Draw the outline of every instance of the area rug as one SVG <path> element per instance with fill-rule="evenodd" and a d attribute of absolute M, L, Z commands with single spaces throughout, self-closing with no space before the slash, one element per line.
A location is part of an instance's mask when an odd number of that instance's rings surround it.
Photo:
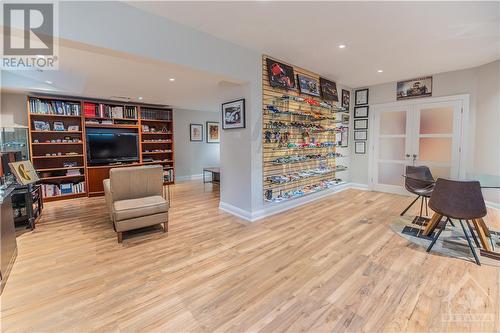
<path fill-rule="evenodd" d="M 470 261 L 475 263 L 473 255 L 468 245 L 462 229 L 459 222 L 454 220 L 455 227 L 448 223 L 433 247 L 431 253 L 460 259 Z M 426 250 L 437 231 L 428 237 L 422 235 L 423 228 L 413 222 L 413 217 L 402 216 L 394 219 L 390 226 L 393 231 L 410 242 L 419 246 L 425 251 Z M 500 260 L 493 259 L 485 256 L 481 256 L 479 249 L 475 247 L 478 256 L 482 265 L 486 265 L 500 267 Z M 490 230 L 495 247 L 495 252 L 500 252 L 500 233 L 496 231 Z M 464 221 L 464 225 L 470 237 L 470 233 Z M 471 238 L 474 246 L 474 240 Z"/>

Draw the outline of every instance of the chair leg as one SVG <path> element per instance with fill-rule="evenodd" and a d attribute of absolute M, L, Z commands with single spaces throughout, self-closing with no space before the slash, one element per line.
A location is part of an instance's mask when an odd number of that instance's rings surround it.
<path fill-rule="evenodd" d="M 470 249 L 471 249 L 472 252 L 474 257 L 477 264 L 477 265 L 481 265 L 478 257 L 470 239 L 465 228 L 461 219 L 459 221 L 461 225 L 462 229 L 464 233 Z"/>
<path fill-rule="evenodd" d="M 424 201 L 424 197 L 421 197 L 420 212 L 419 217 L 419 221 L 423 220 L 422 219 L 423 207 Z"/>
<path fill-rule="evenodd" d="M 122 243 L 123 237 L 123 233 L 121 232 L 117 232 L 117 237 L 118 243 Z"/>
<path fill-rule="evenodd" d="M 428 213 L 428 202 L 427 197 L 425 197 L 425 201 L 426 215 L 426 216 L 430 215 Z"/>
<path fill-rule="evenodd" d="M 421 196 L 416 196 L 418 197 L 414 199 L 408 207 L 404 210 L 403 211 L 400 215 L 401 216 L 403 216 L 413 205 L 420 197 Z"/>
<path fill-rule="evenodd" d="M 163 227 L 164 233 L 168 232 L 168 221 L 163 223 Z"/>
<path fill-rule="evenodd" d="M 439 237 L 441 233 L 446 227 L 446 225 L 448 221 L 448 218 L 443 224 L 443 225 L 439 230 L 436 235 L 431 242 L 431 243 L 428 247 L 426 251 L 426 252 L 430 252 L 435 243 Z"/>
<path fill-rule="evenodd" d="M 479 242 L 474 232 L 472 227 L 469 222 L 469 220 L 465 220 L 466 223 L 471 234 L 475 244 L 479 249 L 480 245 Z"/>

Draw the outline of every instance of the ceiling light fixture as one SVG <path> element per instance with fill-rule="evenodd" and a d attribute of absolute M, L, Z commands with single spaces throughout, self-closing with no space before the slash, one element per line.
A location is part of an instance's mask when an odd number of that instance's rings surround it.
<path fill-rule="evenodd" d="M 384 70 L 380 69 L 376 71 L 379 73 L 382 73 L 383 71 Z"/>
<path fill-rule="evenodd" d="M 341 44 L 337 46 L 341 49 L 347 48 L 346 47 L 346 45 L 345 44 Z"/>
<path fill-rule="evenodd" d="M 45 83 L 49 84 L 53 84 L 53 82 L 48 80 L 46 80 Z"/>
<path fill-rule="evenodd" d="M 175 82 L 175 78 L 170 78 L 169 81 L 173 82 L 174 80 Z"/>

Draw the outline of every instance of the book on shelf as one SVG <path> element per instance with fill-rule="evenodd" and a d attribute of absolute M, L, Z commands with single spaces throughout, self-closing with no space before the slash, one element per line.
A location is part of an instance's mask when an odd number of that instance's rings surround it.
<path fill-rule="evenodd" d="M 172 110 L 170 109 L 160 109 L 144 108 L 145 107 L 141 108 L 141 118 L 145 120 L 164 120 L 168 121 L 172 120 Z"/>
<path fill-rule="evenodd" d="M 71 102 L 55 100 L 47 101 L 49 100 L 43 100 L 36 98 L 29 98 L 30 112 L 33 114 L 58 115 L 75 116 L 80 116 L 80 104 L 76 102 Z"/>
<path fill-rule="evenodd" d="M 71 194 L 85 193 L 85 182 L 79 182 L 77 183 L 61 183 L 60 185 L 54 184 L 42 184 L 41 187 L 42 191 L 42 195 L 44 198 L 57 196 Z"/>

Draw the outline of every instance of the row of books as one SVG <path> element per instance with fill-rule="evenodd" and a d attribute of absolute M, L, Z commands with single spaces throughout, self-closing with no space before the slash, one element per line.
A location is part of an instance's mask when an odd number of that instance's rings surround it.
<path fill-rule="evenodd" d="M 98 117 L 99 118 L 108 118 L 131 119 L 137 119 L 137 108 L 134 106 L 115 106 L 103 104 L 98 104 L 86 102 L 84 104 L 84 113 L 85 117 L 92 118 Z"/>
<path fill-rule="evenodd" d="M 41 100 L 37 98 L 30 98 L 29 102 L 30 104 L 30 112 L 36 114 L 66 115 L 76 116 L 80 116 L 80 104 L 71 102 L 59 101 L 56 100 L 52 101 Z"/>
<path fill-rule="evenodd" d="M 173 180 L 173 169 L 167 169 L 169 170 L 165 170 L 163 171 L 164 177 L 164 182 L 172 182 Z"/>
<path fill-rule="evenodd" d="M 172 120 L 172 110 L 158 109 L 154 109 L 141 107 L 141 117 L 142 119 L 155 120 Z"/>
<path fill-rule="evenodd" d="M 85 182 L 80 182 L 78 183 L 61 183 L 60 185 L 54 184 L 42 184 L 41 186 L 42 194 L 44 198 L 70 194 L 85 193 Z"/>

